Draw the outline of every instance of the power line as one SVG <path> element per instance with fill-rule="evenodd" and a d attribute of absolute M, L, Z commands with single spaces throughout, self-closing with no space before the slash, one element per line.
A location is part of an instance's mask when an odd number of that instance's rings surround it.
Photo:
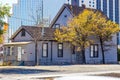
<path fill-rule="evenodd" d="M 9 18 L 13 18 L 18 19 L 22 21 L 25 21 L 36 22 L 31 20 L 25 19 L 24 19 L 12 16 L 12 17 Z"/>

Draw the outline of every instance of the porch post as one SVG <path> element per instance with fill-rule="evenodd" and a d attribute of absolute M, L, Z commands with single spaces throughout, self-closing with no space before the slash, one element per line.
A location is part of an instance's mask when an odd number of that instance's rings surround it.
<path fill-rule="evenodd" d="M 38 52 L 37 48 L 38 44 L 37 45 L 37 40 L 35 40 L 35 65 L 37 65 L 38 67 L 39 63 Z"/>

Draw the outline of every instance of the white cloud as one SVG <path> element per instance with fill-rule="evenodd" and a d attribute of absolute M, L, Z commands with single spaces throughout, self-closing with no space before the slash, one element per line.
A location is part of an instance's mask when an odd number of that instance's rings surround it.
<path fill-rule="evenodd" d="M 0 0 L 0 1 L 2 4 L 6 4 L 6 3 L 10 5 L 11 7 L 13 3 L 17 3 L 17 0 Z"/>

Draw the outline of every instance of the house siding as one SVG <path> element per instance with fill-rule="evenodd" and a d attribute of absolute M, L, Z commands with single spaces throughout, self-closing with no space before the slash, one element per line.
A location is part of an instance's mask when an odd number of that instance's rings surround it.
<path fill-rule="evenodd" d="M 30 34 L 27 34 L 29 33 L 25 31 L 25 36 L 21 36 L 21 30 L 14 39 L 13 42 L 16 42 L 27 41 L 33 40 Z"/>
<path fill-rule="evenodd" d="M 108 63 L 118 63 L 117 58 L 117 34 L 114 34 L 112 38 L 112 42 L 111 40 L 108 44 L 112 45 L 109 47 L 108 48 L 108 49 L 105 53 L 105 62 Z"/>
<path fill-rule="evenodd" d="M 62 63 L 60 64 L 64 63 L 62 64 L 67 63 L 71 63 L 72 54 L 71 53 L 70 45 L 67 43 L 63 43 L 63 57 L 58 57 L 58 43 L 57 42 L 53 42 L 53 61 L 56 63 Z"/>
<path fill-rule="evenodd" d="M 44 41 L 42 41 L 38 43 L 39 45 L 38 46 L 38 50 L 39 56 L 40 64 L 58 64 L 71 63 L 72 60 L 72 56 L 70 46 L 68 47 L 69 44 L 67 43 L 63 43 L 63 57 L 58 57 L 58 42 Z M 48 43 L 48 57 L 42 57 L 42 44 L 44 43 Z M 52 50 L 51 48 L 52 46 Z"/>
<path fill-rule="evenodd" d="M 55 24 L 60 24 L 60 26 L 67 26 L 68 21 L 72 18 L 73 18 L 72 14 L 70 13 L 69 9 L 65 8 L 57 20 L 53 26 L 53 28 L 55 28 Z M 68 17 L 65 17 L 66 16 Z"/>
<path fill-rule="evenodd" d="M 109 42 L 107 42 L 107 45 L 112 45 L 108 47 L 105 47 L 104 55 L 105 57 L 105 63 L 117 63 L 118 62 L 117 59 L 117 40 L 116 36 L 117 38 L 116 33 L 114 36 L 113 34 L 112 40 Z M 91 58 L 90 55 L 90 47 L 86 48 L 85 53 L 86 59 L 86 63 L 91 64 L 99 64 L 103 62 L 102 59 L 103 61 L 102 57 L 102 53 L 100 44 L 99 40 L 98 40 L 94 38 L 92 39 L 96 41 L 95 44 L 98 44 L 99 49 L 97 50 L 99 50 L 98 55 L 98 57 L 96 58 Z"/>

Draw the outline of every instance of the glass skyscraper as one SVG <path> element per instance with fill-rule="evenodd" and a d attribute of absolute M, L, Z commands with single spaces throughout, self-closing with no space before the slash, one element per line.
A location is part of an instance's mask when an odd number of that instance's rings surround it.
<path fill-rule="evenodd" d="M 104 14 L 108 16 L 111 20 L 119 24 L 120 24 L 120 0 L 79 0 L 80 2 L 80 7 L 83 3 L 84 4 L 87 6 L 85 7 L 97 9 L 103 11 Z M 94 3 L 94 4 L 93 5 L 93 3 Z"/>
<path fill-rule="evenodd" d="M 97 3 L 96 4 L 97 7 L 96 8 L 103 11 L 104 14 L 108 16 L 111 20 L 119 24 L 120 24 L 120 14 L 119 16 L 120 12 L 120 0 L 96 0 Z"/>
<path fill-rule="evenodd" d="M 12 13 L 13 11 L 12 16 L 8 19 L 9 27 L 8 34 L 9 38 L 21 25 L 28 25 L 33 26 L 31 25 L 36 25 L 43 15 L 42 14 L 42 0 L 18 0 L 17 4 L 13 4 L 13 6 Z"/>
<path fill-rule="evenodd" d="M 95 8 L 100 10 L 103 11 L 103 13 L 109 17 L 109 19 L 119 24 L 120 24 L 120 0 L 96 0 L 97 3 L 96 4 L 97 7 Z M 117 38 L 118 40 L 118 44 L 120 44 L 120 33 L 119 33 Z"/>

